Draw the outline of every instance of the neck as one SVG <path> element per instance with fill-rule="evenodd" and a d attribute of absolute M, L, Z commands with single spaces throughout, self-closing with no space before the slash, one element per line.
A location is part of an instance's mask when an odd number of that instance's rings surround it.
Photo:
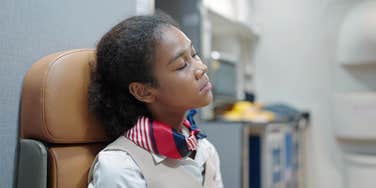
<path fill-rule="evenodd" d="M 186 112 L 185 110 L 179 111 L 173 110 L 175 111 L 170 111 L 166 109 L 156 109 L 151 106 L 148 106 L 149 110 L 152 115 L 152 118 L 159 121 L 164 123 L 170 126 L 174 129 L 180 132 L 183 121 L 185 118 Z"/>

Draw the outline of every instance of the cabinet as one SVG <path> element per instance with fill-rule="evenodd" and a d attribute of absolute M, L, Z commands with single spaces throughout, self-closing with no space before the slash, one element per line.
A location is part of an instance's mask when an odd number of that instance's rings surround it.
<path fill-rule="evenodd" d="M 287 188 L 304 187 L 304 162 L 305 162 L 303 150 L 305 129 L 308 122 L 303 119 L 298 121 L 275 123 L 257 124 L 246 122 L 231 123 L 225 122 L 208 122 L 200 124 L 200 128 L 208 135 L 208 139 L 214 144 L 218 152 L 220 158 L 222 175 L 224 187 L 262 188 L 269 188 L 274 187 Z"/>
<path fill-rule="evenodd" d="M 202 110 L 202 115 L 203 119 L 209 119 L 213 118 L 213 108 L 224 103 L 232 102 L 236 100 L 244 100 L 244 92 L 254 92 L 253 78 L 254 70 L 254 65 L 252 62 L 252 58 L 255 46 L 257 43 L 258 38 L 256 30 L 251 24 L 227 17 L 210 7 L 203 5 L 200 11 L 202 16 L 201 33 L 201 37 L 202 57 L 209 67 L 209 75 L 214 83 L 213 88 L 214 100 L 212 105 Z"/>

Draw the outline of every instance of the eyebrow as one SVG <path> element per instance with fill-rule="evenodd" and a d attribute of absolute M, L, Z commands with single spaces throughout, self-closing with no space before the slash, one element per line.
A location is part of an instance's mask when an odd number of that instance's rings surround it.
<path fill-rule="evenodd" d="M 170 60 L 169 59 L 168 65 L 172 63 L 178 59 L 180 57 L 188 50 L 193 47 L 193 45 L 191 41 L 188 46 L 185 48 L 179 50 L 174 57 Z"/>

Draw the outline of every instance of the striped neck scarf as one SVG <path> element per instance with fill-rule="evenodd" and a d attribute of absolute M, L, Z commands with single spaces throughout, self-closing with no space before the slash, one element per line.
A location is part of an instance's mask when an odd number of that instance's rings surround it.
<path fill-rule="evenodd" d="M 173 129 L 169 126 L 163 123 L 144 116 L 139 117 L 135 125 L 125 133 L 126 137 L 137 145 L 152 153 L 165 156 L 169 158 L 176 159 L 180 159 L 190 155 L 193 151 L 197 149 L 198 143 L 198 139 L 206 138 L 206 135 L 202 134 L 196 125 L 193 117 L 197 110 L 191 110 L 188 115 L 186 119 L 183 121 L 183 125 L 189 130 L 189 136 L 186 137 L 182 134 Z"/>

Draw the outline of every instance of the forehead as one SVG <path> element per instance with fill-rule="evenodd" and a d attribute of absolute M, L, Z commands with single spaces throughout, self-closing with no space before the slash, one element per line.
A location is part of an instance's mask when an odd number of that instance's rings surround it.
<path fill-rule="evenodd" d="M 159 41 L 159 43 L 166 45 L 179 45 L 179 43 L 190 43 L 190 41 L 188 37 L 179 29 L 173 26 L 166 26 L 161 29 L 162 33 L 161 34 L 161 38 Z"/>
<path fill-rule="evenodd" d="M 161 29 L 161 36 L 160 36 L 158 41 L 156 44 L 156 60 L 159 61 L 168 61 L 168 59 L 173 57 L 177 53 L 183 49 L 185 49 L 192 43 L 189 39 L 182 31 L 177 28 L 173 26 L 166 26 Z"/>

